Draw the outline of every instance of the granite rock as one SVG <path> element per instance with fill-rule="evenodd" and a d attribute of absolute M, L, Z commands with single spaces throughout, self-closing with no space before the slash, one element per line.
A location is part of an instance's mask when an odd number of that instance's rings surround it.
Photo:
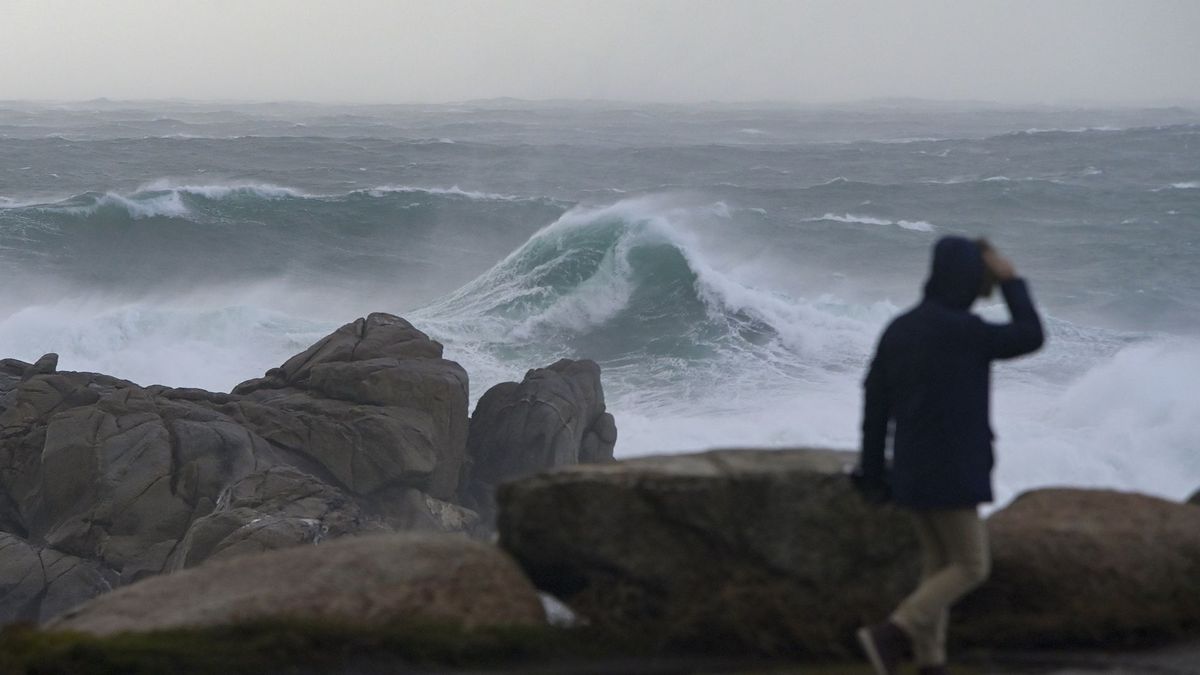
<path fill-rule="evenodd" d="M 455 535 L 413 533 L 343 538 L 337 541 L 217 560 L 172 574 L 153 577 L 106 594 L 68 612 L 48 624 L 46 628 L 106 635 L 122 632 L 205 626 L 269 619 L 330 620 L 377 625 L 399 622 L 428 622 L 472 628 L 490 626 L 533 626 L 545 624 L 545 615 L 538 594 L 513 561 L 494 546 Z"/>

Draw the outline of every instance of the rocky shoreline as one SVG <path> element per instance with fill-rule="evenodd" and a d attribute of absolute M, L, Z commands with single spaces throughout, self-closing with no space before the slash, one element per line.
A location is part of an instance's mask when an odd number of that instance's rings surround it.
<path fill-rule="evenodd" d="M 225 393 L 146 386 L 95 373 L 58 372 L 53 354 L 32 363 L 0 360 L 0 625 L 0 668 L 7 672 L 71 672 L 72 654 L 88 652 L 96 669 L 115 658 L 136 673 L 143 665 L 191 659 L 193 672 L 230 672 L 242 648 L 248 665 L 264 644 L 290 643 L 275 662 L 324 663 L 317 672 L 354 672 L 333 635 L 369 661 L 360 672 L 421 672 L 420 668 L 539 668 L 555 662 L 566 672 L 746 672 L 751 667 L 837 668 L 855 658 L 852 628 L 883 615 L 916 578 L 915 542 L 903 513 L 862 503 L 843 474 L 855 456 L 827 449 L 729 450 L 613 461 L 617 425 L 605 408 L 599 368 L 591 361 L 561 361 L 490 389 L 468 416 L 468 375 L 437 343 L 398 316 L 374 314 L 346 325 L 276 368 Z M 1125 672 L 1200 673 L 1200 655 L 1192 646 L 1164 652 L 1100 651 L 1200 641 L 1200 505 L 1103 490 L 1051 489 L 1028 492 L 987 520 L 995 554 L 993 578 L 957 610 L 951 639 L 980 672 L 1030 672 L 1061 667 L 1084 673 L 1108 661 Z M 213 648 L 229 658 L 204 667 Z M 1053 658 L 1083 654 L 1075 664 Z"/>

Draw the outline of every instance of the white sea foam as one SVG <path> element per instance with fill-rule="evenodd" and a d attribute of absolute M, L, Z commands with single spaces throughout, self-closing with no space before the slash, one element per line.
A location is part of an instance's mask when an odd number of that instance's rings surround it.
<path fill-rule="evenodd" d="M 0 320 L 0 350 L 7 356 L 31 360 L 50 350 L 60 355 L 60 369 L 101 372 L 146 385 L 158 383 L 176 386 L 195 386 L 222 392 L 275 366 L 320 337 L 329 326 L 254 306 L 211 303 L 206 306 L 168 302 L 125 302 L 94 298 L 73 298 L 54 303 L 27 306 Z"/>
<path fill-rule="evenodd" d="M 1129 346 L 1092 366 L 1086 373 L 1063 387 L 1048 388 L 1000 380 L 995 401 L 995 415 L 1000 455 L 997 478 L 1005 498 L 1030 487 L 1054 483 L 1115 487 L 1143 491 L 1179 499 L 1200 488 L 1200 456 L 1194 450 L 1200 446 L 1200 399 L 1192 395 L 1194 374 L 1200 371 L 1200 342 L 1163 338 Z"/>
<path fill-rule="evenodd" d="M 1113 132 L 1125 131 L 1127 128 L 1104 125 L 1100 126 L 1077 127 L 1067 128 L 1029 128 L 1023 131 L 1014 132 L 1009 135 L 1031 135 L 1061 133 Z"/>
<path fill-rule="evenodd" d="M 193 195 L 212 200 L 220 200 L 240 196 L 251 196 L 264 199 L 279 199 L 291 197 L 314 197 L 297 189 L 266 183 L 238 182 L 211 184 L 183 184 L 164 178 L 139 186 L 138 193 L 163 191 Z"/>
<path fill-rule="evenodd" d="M 485 192 L 462 189 L 457 184 L 448 188 L 436 187 L 424 187 L 401 185 L 384 185 L 355 192 L 364 192 L 373 196 L 381 196 L 391 193 L 420 193 L 436 195 L 449 195 L 484 201 L 531 201 L 535 199 L 530 197 Z"/>
<path fill-rule="evenodd" d="M 896 226 L 913 231 L 926 232 L 932 232 L 936 229 L 932 224 L 925 221 L 917 221 L 899 220 L 895 221 L 868 216 L 849 214 L 840 215 L 826 212 L 822 217 L 805 219 L 810 222 L 827 221 L 887 226 Z"/>

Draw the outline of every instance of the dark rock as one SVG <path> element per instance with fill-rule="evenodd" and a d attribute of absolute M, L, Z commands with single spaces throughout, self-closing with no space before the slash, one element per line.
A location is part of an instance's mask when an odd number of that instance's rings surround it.
<path fill-rule="evenodd" d="M 465 627 L 545 625 L 545 615 L 537 593 L 514 562 L 494 546 L 452 535 L 409 534 L 345 538 L 336 542 L 212 561 L 191 569 L 147 579 L 95 599 L 51 622 L 47 628 L 105 635 L 129 631 L 148 631 L 277 618 L 348 621 L 359 624 L 385 625 L 399 621 L 424 621 Z"/>
<path fill-rule="evenodd" d="M 414 358 L 441 359 L 442 346 L 401 318 L 383 313 L 373 313 L 347 324 L 301 353 L 291 358 L 278 368 L 272 369 L 262 378 L 245 382 L 234 388 L 233 394 L 245 394 L 261 388 L 278 388 L 306 384 L 313 368 L 322 364 L 361 361 L 384 357 L 403 359 Z"/>
<path fill-rule="evenodd" d="M 225 558 L 365 532 L 401 530 L 468 531 L 479 521 L 475 513 L 449 502 L 457 493 L 467 434 L 467 376 L 458 364 L 441 359 L 442 347 L 399 317 L 374 313 L 345 326 L 256 381 L 239 385 L 232 394 L 157 386 L 145 387 L 103 375 L 57 371 L 53 354 L 31 365 L 11 359 L 0 363 L 0 530 L 15 556 L 0 568 L 0 589 L 9 589 L 1 618 L 35 620 L 114 586 L 215 558 Z M 70 567 L 71 574 L 49 573 L 52 566 Z"/>
<path fill-rule="evenodd" d="M 0 360 L 0 374 L 20 377 L 33 364 L 14 358 L 4 358 Z"/>
<path fill-rule="evenodd" d="M 38 547 L 14 535 L 0 532 L 0 622 L 19 620 L 44 621 L 94 596 L 109 590 L 116 584 L 115 575 L 96 564 L 43 547 Z"/>
<path fill-rule="evenodd" d="M 56 372 L 59 355 L 55 353 L 47 353 L 25 369 L 22 375 L 22 380 L 27 380 L 35 375 L 52 374 Z"/>
<path fill-rule="evenodd" d="M 225 490 L 213 511 L 193 522 L 177 548 L 169 568 L 174 570 L 192 566 L 204 560 L 218 559 L 320 541 L 362 531 L 385 530 L 384 526 L 370 521 L 350 495 L 290 466 L 283 465 L 245 476 Z"/>
<path fill-rule="evenodd" d="M 868 507 L 851 488 L 843 469 L 857 458 L 853 454 L 814 450 L 785 451 L 726 451 L 635 459 L 616 463 L 567 467 L 503 485 L 498 491 L 500 545 L 513 554 L 539 588 L 552 593 L 593 623 L 664 644 L 710 650 L 784 654 L 846 653 L 855 627 L 885 617 L 916 580 L 916 542 L 907 518 L 895 510 Z"/>
<path fill-rule="evenodd" d="M 957 610 L 952 632 L 962 640 L 994 646 L 1085 645 L 1111 646 L 1197 635 L 1200 624 L 1200 509 L 1155 497 L 1104 490 L 1046 489 L 1026 493 L 987 520 L 994 560 L 992 578 Z"/>
<path fill-rule="evenodd" d="M 496 385 L 482 396 L 471 419 L 467 445 L 468 465 L 463 475 L 462 500 L 489 520 L 494 510 L 494 490 L 503 482 L 555 467 L 612 461 L 617 432 L 613 417 L 606 412 L 598 364 L 589 360 L 561 360 L 546 368 L 530 370 L 521 383 L 507 382 Z"/>
<path fill-rule="evenodd" d="M 1186 503 L 1196 505 L 1200 505 L 1200 490 L 1199 490 L 1193 494 L 1187 499 Z"/>
<path fill-rule="evenodd" d="M 241 418 L 271 442 L 302 453 L 321 464 L 348 489 L 365 495 L 393 483 L 415 486 L 444 501 L 455 498 L 467 440 L 468 376 L 459 364 L 442 359 L 442 346 L 401 318 L 375 312 L 342 327 L 262 378 L 242 383 L 232 391 L 263 405 L 241 404 Z"/>

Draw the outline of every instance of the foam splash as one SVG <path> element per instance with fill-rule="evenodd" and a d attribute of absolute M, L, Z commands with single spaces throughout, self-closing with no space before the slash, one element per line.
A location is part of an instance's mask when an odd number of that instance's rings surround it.
<path fill-rule="evenodd" d="M 111 300 L 75 298 L 54 303 L 26 306 L 0 321 L 0 343 L 4 356 L 32 361 L 48 351 L 60 354 L 60 369 L 99 372 L 146 385 L 162 384 L 228 391 L 234 384 L 256 376 L 302 350 L 333 328 L 330 324 L 304 319 L 254 305 L 226 305 L 219 303 L 197 307 L 190 303 L 158 302 L 123 302 Z"/>
<path fill-rule="evenodd" d="M 1160 338 L 1131 345 L 1097 362 L 1080 376 L 1059 387 L 1040 387 L 1020 382 L 1000 381 L 995 401 L 998 461 L 997 479 L 1003 501 L 1023 490 L 1046 484 L 1062 484 L 1133 489 L 1180 500 L 1200 488 L 1200 426 L 1200 398 L 1194 397 L 1194 373 L 1200 372 L 1200 341 Z"/>

